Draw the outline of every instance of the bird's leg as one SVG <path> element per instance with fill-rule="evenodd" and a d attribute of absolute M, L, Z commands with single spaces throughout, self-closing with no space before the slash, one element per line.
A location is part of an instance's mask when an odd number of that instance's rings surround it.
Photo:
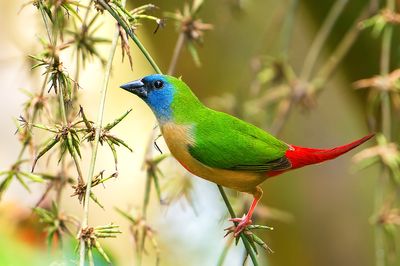
<path fill-rule="evenodd" d="M 228 219 L 234 223 L 238 223 L 233 230 L 234 236 L 235 237 L 237 237 L 242 231 L 246 229 L 247 226 L 252 224 L 252 222 L 251 218 L 253 214 L 254 210 L 262 196 L 263 192 L 260 187 L 257 186 L 254 191 L 255 192 L 252 192 L 254 198 L 252 203 L 247 214 L 243 215 L 243 217 L 241 218 L 236 218 Z M 229 233 L 232 231 L 230 230 L 227 232 Z"/>

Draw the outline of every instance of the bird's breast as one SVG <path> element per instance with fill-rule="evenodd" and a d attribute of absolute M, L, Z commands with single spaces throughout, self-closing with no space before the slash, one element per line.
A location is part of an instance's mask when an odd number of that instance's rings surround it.
<path fill-rule="evenodd" d="M 195 144 L 192 131 L 193 131 L 193 126 L 187 125 L 178 125 L 172 122 L 168 122 L 161 125 L 161 130 L 166 143 L 170 151 L 174 157 L 186 167 L 185 163 L 187 163 L 193 159 L 189 152 L 188 148 Z"/>
<path fill-rule="evenodd" d="M 251 191 L 260 183 L 265 180 L 266 175 L 257 172 L 237 171 L 210 167 L 196 160 L 189 152 L 189 146 L 195 146 L 194 125 L 179 125 L 172 122 L 168 122 L 161 125 L 161 130 L 166 143 L 172 155 L 190 172 L 195 175 L 223 186 L 242 191 Z M 211 153 L 210 156 L 214 156 Z"/>

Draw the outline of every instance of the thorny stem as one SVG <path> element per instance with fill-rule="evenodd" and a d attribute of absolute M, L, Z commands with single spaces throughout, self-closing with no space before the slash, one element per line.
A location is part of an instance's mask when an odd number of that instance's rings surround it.
<path fill-rule="evenodd" d="M 110 77 L 111 73 L 112 63 L 117 45 L 119 36 L 119 30 L 117 25 L 111 47 L 105 71 L 102 90 L 101 91 L 101 100 L 99 105 L 98 116 L 97 121 L 95 127 L 95 135 L 92 153 L 86 184 L 86 188 L 84 202 L 84 208 L 81 228 L 83 229 L 88 226 L 89 206 L 91 189 L 93 174 L 94 176 L 94 171 L 99 143 L 100 136 L 102 125 L 104 113 L 108 84 Z M 85 262 L 85 243 L 84 239 L 80 239 L 80 266 L 84 266 Z"/>
<path fill-rule="evenodd" d="M 250 245 L 250 244 L 246 238 L 243 234 L 244 233 L 240 233 L 240 237 L 246 249 L 248 254 L 249 254 L 254 266 L 258 266 L 258 262 L 256 256 L 256 255 Z M 218 189 L 224 201 L 229 213 L 232 218 L 236 218 L 237 217 L 233 209 L 225 192 L 221 185 L 217 185 L 218 187 Z"/>
<path fill-rule="evenodd" d="M 380 75 L 384 77 L 388 75 L 390 71 L 390 64 L 391 46 L 393 31 L 393 26 L 389 24 L 384 28 L 382 42 L 380 64 Z M 385 91 L 381 91 L 381 108 L 382 124 L 381 131 L 389 142 L 391 138 L 391 109 L 390 105 L 389 92 Z M 384 228 L 378 224 L 375 229 L 375 246 L 376 266 L 382 266 L 386 265 L 386 253 L 384 239 Z M 382 164 L 381 173 L 378 180 L 379 183 L 376 188 L 375 197 L 375 213 L 379 213 L 380 210 L 384 201 L 384 194 L 385 186 L 388 180 L 389 174 L 388 168 Z M 395 0 L 387 0 L 386 7 L 389 11 L 395 11 Z"/>
<path fill-rule="evenodd" d="M 185 34 L 182 32 L 181 32 L 178 37 L 174 50 L 173 54 L 168 70 L 168 75 L 173 75 L 174 72 L 177 64 L 178 58 L 182 49 L 183 45 L 185 42 Z"/>
<path fill-rule="evenodd" d="M 300 79 L 305 82 L 309 80 L 318 57 L 323 46 L 336 21 L 340 15 L 342 11 L 348 2 L 348 0 L 337 0 L 332 7 L 330 11 L 322 25 L 317 35 L 312 44 L 304 62 L 301 75 L 300 74 Z"/>
<path fill-rule="evenodd" d="M 59 96 L 59 102 L 60 106 L 61 116 L 63 120 L 64 126 L 68 126 L 68 122 L 65 108 L 64 97 L 64 93 L 61 86 L 60 85 Z M 81 169 L 79 162 L 79 159 L 74 149 L 71 149 L 70 152 L 71 154 L 76 167 L 76 169 L 78 173 L 78 182 L 83 183 L 83 177 Z M 72 138 L 70 134 L 68 134 L 67 137 L 68 144 L 71 148 L 73 146 L 72 142 Z"/>

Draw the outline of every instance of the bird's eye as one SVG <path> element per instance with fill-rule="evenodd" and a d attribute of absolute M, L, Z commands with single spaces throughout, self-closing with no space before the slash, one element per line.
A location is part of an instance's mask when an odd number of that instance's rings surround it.
<path fill-rule="evenodd" d="M 162 88 L 164 84 L 163 81 L 159 80 L 156 80 L 153 85 L 154 85 L 155 88 L 158 89 Z"/>

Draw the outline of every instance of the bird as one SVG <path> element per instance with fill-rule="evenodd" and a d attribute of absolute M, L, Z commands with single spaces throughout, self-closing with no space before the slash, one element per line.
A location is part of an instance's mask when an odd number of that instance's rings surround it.
<path fill-rule="evenodd" d="M 268 178 L 308 165 L 320 163 L 337 157 L 349 151 L 370 139 L 375 134 L 370 134 L 348 144 L 328 149 L 319 149 L 302 147 L 288 144 L 278 139 L 264 130 L 231 115 L 208 108 L 197 98 L 190 88 L 181 78 L 160 74 L 151 74 L 140 79 L 129 82 L 119 87 L 141 98 L 152 110 L 157 120 L 164 139 L 171 153 L 182 166 L 192 174 L 227 188 L 251 194 L 254 198 L 247 213 L 240 218 L 229 219 L 236 224 L 232 231 L 235 238 L 252 223 L 252 215 L 263 193 L 260 184 Z"/>

